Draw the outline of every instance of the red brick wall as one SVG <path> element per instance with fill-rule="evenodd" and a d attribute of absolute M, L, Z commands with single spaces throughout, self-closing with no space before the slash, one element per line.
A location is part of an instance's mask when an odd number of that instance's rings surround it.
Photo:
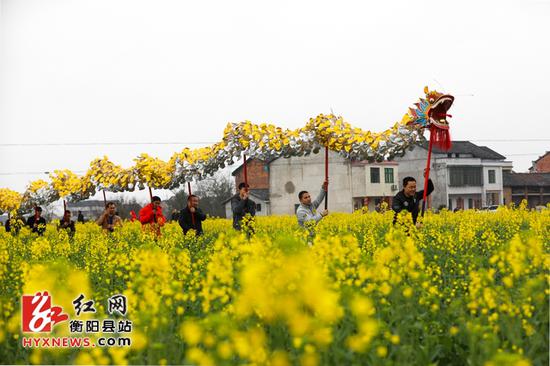
<path fill-rule="evenodd" d="M 248 183 L 251 189 L 269 189 L 269 178 L 268 165 L 258 160 L 253 160 L 251 161 L 247 161 L 247 171 Z M 237 186 L 242 182 L 244 182 L 244 169 L 241 165 L 241 167 L 235 176 L 235 185 Z"/>
<path fill-rule="evenodd" d="M 535 165 L 534 173 L 535 172 L 542 172 L 546 173 L 550 172 L 550 153 L 548 153 L 538 161 Z"/>

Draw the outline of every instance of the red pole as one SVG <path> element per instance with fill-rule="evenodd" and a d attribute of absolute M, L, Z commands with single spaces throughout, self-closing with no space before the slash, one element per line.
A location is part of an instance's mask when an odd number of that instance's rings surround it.
<path fill-rule="evenodd" d="M 243 169 L 244 167 L 244 182 L 247 186 L 248 185 L 247 174 L 247 163 L 246 154 L 242 155 L 244 156 Z"/>
<path fill-rule="evenodd" d="M 105 207 L 107 205 L 106 196 L 105 190 L 103 190 L 103 195 Z"/>
<path fill-rule="evenodd" d="M 422 218 L 424 215 L 426 204 L 426 199 L 427 195 L 428 183 L 430 171 L 431 161 L 432 149 L 434 137 L 434 132 L 430 130 L 430 137 L 428 153 L 427 163 L 425 175 L 423 196 L 422 207 Z"/>
<path fill-rule="evenodd" d="M 328 143 L 325 147 L 325 182 L 328 182 Z M 329 209 L 328 208 L 328 184 L 327 187 L 327 191 L 325 195 L 325 210 Z"/>
<path fill-rule="evenodd" d="M 193 212 L 191 212 L 192 224 L 194 228 L 195 226 L 195 217 Z M 188 182 L 188 196 L 191 196 L 192 194 L 190 182 Z"/>

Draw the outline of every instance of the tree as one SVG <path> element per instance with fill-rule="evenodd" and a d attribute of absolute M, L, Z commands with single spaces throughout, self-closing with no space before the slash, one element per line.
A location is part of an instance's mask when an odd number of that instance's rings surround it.
<path fill-rule="evenodd" d="M 131 219 L 131 216 L 130 212 L 133 210 L 137 216 L 139 212 L 143 205 L 138 203 L 135 197 L 128 198 L 124 197 L 121 199 L 111 201 L 116 204 L 116 208 L 119 216 L 123 219 Z"/>
<path fill-rule="evenodd" d="M 223 172 L 218 172 L 213 176 L 202 180 L 192 187 L 192 193 L 200 198 L 200 207 L 205 213 L 213 217 L 220 217 L 225 218 L 225 208 L 222 202 L 231 196 L 234 191 L 234 183 L 230 176 Z M 187 203 L 187 188 L 185 184 L 185 188 L 175 191 L 175 195 L 166 201 L 169 213 L 174 209 L 181 210 Z"/>

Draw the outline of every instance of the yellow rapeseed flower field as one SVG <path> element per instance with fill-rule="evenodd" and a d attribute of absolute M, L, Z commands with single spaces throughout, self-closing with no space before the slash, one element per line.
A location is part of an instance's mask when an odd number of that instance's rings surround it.
<path fill-rule="evenodd" d="M 74 237 L 49 224 L 42 238 L 23 227 L 17 235 L 0 228 L 0 358 L 3 363 L 64 364 L 333 365 L 549 365 L 549 321 L 550 209 L 537 212 L 519 208 L 501 208 L 494 213 L 472 211 L 428 213 L 420 230 L 407 224 L 392 226 L 393 212 L 377 213 L 331 214 L 320 222 L 313 234 L 299 227 L 293 216 L 258 217 L 252 224 L 254 234 L 248 235 L 234 231 L 229 219 L 206 219 L 203 236 L 183 235 L 177 223 L 167 223 L 158 239 L 141 230 L 140 224 L 127 222 L 110 235 L 93 223 L 77 224 Z M 21 296 L 47 290 L 72 320 L 78 318 L 71 302 L 81 294 L 95 302 L 96 314 L 80 314 L 80 318 L 107 318 L 107 298 L 122 293 L 128 300 L 127 318 L 133 322 L 130 347 L 54 348 L 22 348 L 21 307 Z M 68 327 L 56 325 L 50 336 L 68 336 Z M 90 336 L 95 341 L 101 334 Z"/>

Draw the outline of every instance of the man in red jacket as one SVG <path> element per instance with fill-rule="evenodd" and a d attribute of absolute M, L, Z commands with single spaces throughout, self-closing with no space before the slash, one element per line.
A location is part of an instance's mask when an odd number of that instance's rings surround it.
<path fill-rule="evenodd" d="M 152 196 L 152 202 L 141 209 L 139 213 L 139 219 L 145 229 L 147 224 L 151 230 L 155 232 L 157 236 L 160 236 L 160 227 L 163 226 L 166 220 L 162 213 L 161 203 L 161 199 L 157 196 Z"/>

